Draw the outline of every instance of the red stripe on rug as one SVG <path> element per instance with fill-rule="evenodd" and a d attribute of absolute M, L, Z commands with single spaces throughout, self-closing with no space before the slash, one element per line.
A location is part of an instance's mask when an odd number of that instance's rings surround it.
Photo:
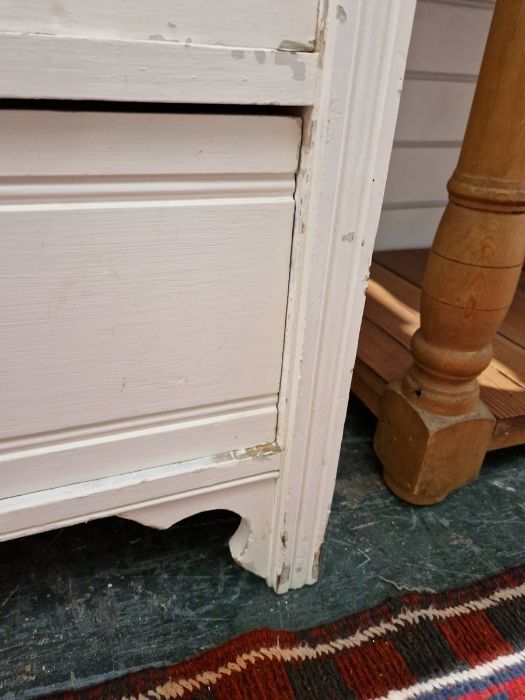
<path fill-rule="evenodd" d="M 348 688 L 353 691 L 359 697 L 370 698 L 383 696 L 393 689 L 400 689 L 413 685 L 417 680 L 411 673 L 403 659 L 389 639 L 380 639 L 357 648 L 336 655 L 336 663 Z"/>
<path fill-rule="evenodd" d="M 479 611 L 441 621 L 437 625 L 457 658 L 463 660 L 472 667 L 492 660 L 500 656 L 513 653 L 515 649 L 503 638 L 487 617 L 483 611 Z"/>
<path fill-rule="evenodd" d="M 441 594 L 413 594 L 389 601 L 375 608 L 333 623 L 298 633 L 264 630 L 247 633 L 194 659 L 162 668 L 148 669 L 88 688 L 47 696 L 64 700 L 118 700 L 125 698 L 204 700 L 314 700 L 361 698 L 368 700 L 419 683 L 440 681 L 450 674 L 525 648 L 525 616 L 518 614 L 525 598 L 525 566 L 464 589 Z M 511 679 L 503 666 L 491 675 L 495 690 L 511 700 L 525 700 L 524 677 Z M 480 607 L 493 613 L 504 606 L 506 615 L 499 615 L 497 629 Z M 478 691 L 463 695 L 464 700 L 479 700 L 490 696 Z M 424 643 L 424 653 L 413 653 Z"/>

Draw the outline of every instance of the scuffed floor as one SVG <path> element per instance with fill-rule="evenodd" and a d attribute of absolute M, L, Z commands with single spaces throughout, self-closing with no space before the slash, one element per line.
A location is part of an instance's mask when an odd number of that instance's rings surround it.
<path fill-rule="evenodd" d="M 238 521 L 230 514 L 217 512 L 193 518 L 160 533 L 123 520 L 111 519 L 0 544 L 0 698 L 28 698 L 45 690 L 84 685 L 146 665 L 176 662 L 249 629 L 266 626 L 296 629 L 330 621 L 409 590 L 441 590 L 470 583 L 507 567 L 525 563 L 525 447 L 490 454 L 479 479 L 441 504 L 428 508 L 412 507 L 397 500 L 383 485 L 371 443 L 374 419 L 352 398 L 341 455 L 339 475 L 318 584 L 278 597 L 260 579 L 239 569 L 230 558 L 226 544 Z"/>

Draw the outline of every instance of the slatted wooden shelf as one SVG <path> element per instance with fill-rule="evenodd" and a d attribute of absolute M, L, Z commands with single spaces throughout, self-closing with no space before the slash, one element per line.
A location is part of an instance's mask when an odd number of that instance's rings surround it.
<path fill-rule="evenodd" d="M 411 363 L 410 338 L 419 325 L 419 309 L 420 291 L 428 250 L 413 249 L 409 250 L 379 252 L 374 255 L 352 386 L 354 392 L 377 416 L 382 392 L 387 383 L 400 377 Z M 522 273 L 521 281 L 510 310 L 494 342 L 494 359 L 480 377 L 482 397 L 497 420 L 490 448 L 494 449 L 525 443 L 525 273 Z"/>

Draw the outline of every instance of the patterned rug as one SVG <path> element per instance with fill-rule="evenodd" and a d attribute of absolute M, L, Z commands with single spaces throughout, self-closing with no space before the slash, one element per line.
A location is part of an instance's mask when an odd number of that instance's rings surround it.
<path fill-rule="evenodd" d="M 525 567 L 520 567 L 467 588 L 442 594 L 410 594 L 334 623 L 299 633 L 265 630 L 247 633 L 194 659 L 161 669 L 148 669 L 91 688 L 48 697 L 70 700 L 103 700 L 127 698 L 163 700 L 173 698 L 219 700 L 240 700 L 381 699 L 525 700 Z"/>

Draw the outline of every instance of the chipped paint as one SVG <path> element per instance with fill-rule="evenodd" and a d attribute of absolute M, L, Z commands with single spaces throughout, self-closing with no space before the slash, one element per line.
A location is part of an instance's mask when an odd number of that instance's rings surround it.
<path fill-rule="evenodd" d="M 236 454 L 238 459 L 249 458 L 254 458 L 267 457 L 271 455 L 281 453 L 281 448 L 275 443 L 269 443 L 261 445 L 247 448 L 242 450 L 238 450 L 233 454 Z"/>
<path fill-rule="evenodd" d="M 312 566 L 312 579 L 317 580 L 319 573 L 320 566 L 320 562 L 322 554 L 324 542 L 322 542 L 315 553 Z"/>
<path fill-rule="evenodd" d="M 355 232 L 350 232 L 346 234 L 345 234 L 341 237 L 341 241 L 346 242 L 353 242 L 353 241 L 355 237 Z"/>
<path fill-rule="evenodd" d="M 279 593 L 282 589 L 287 590 L 290 577 L 290 565 L 288 564 L 283 566 L 282 572 L 278 574 L 276 580 L 276 592 Z"/>
<path fill-rule="evenodd" d="M 245 55 L 245 51 L 241 49 L 232 49 L 231 52 L 232 57 L 237 60 L 244 59 Z"/>
<path fill-rule="evenodd" d="M 292 79 L 298 81 L 304 81 L 306 77 L 306 67 L 304 61 L 300 60 L 296 52 L 286 51 L 277 51 L 275 54 L 275 64 L 289 66 L 292 72 Z"/>
<path fill-rule="evenodd" d="M 261 64 L 265 62 L 266 58 L 266 51 L 262 50 L 255 50 L 254 54 L 257 61 L 257 62 Z"/>
<path fill-rule="evenodd" d="M 285 39 L 279 44 L 278 49 L 279 51 L 298 52 L 311 52 L 314 47 L 314 43 L 315 42 L 311 41 L 306 44 L 303 42 L 298 42 L 293 40 L 289 40 Z"/>
<path fill-rule="evenodd" d="M 338 20 L 342 23 L 345 23 L 347 20 L 347 14 L 343 6 L 339 4 L 337 7 L 336 16 Z"/>

